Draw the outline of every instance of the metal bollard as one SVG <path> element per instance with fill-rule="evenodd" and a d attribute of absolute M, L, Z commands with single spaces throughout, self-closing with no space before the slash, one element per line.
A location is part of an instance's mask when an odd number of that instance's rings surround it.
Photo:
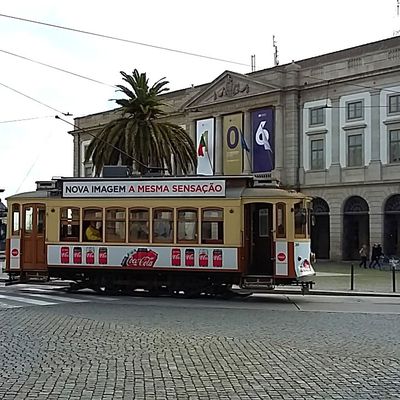
<path fill-rule="evenodd" d="M 355 265 L 351 264 L 351 269 L 350 284 L 350 290 L 354 290 L 354 266 Z"/>
<path fill-rule="evenodd" d="M 396 292 L 396 267 L 394 266 L 392 266 L 392 278 L 393 292 Z"/>

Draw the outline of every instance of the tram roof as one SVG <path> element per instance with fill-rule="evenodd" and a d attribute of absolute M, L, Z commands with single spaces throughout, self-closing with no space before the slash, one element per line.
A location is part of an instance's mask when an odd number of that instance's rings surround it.
<path fill-rule="evenodd" d="M 192 177 L 167 177 L 162 181 L 169 180 L 184 180 L 188 181 L 202 179 L 206 179 L 210 180 L 223 179 L 232 183 L 232 185 L 227 185 L 224 197 L 219 198 L 237 199 L 242 198 L 246 199 L 257 198 L 286 198 L 300 199 L 308 197 L 302 193 L 292 190 L 288 190 L 271 185 L 249 186 L 248 182 L 252 181 L 253 176 L 210 176 L 206 177 L 202 176 L 194 176 Z M 92 181 L 106 182 L 112 179 L 90 178 L 64 178 L 55 180 L 54 189 L 40 189 L 40 185 L 38 185 L 38 190 L 11 195 L 5 200 L 24 199 L 44 199 L 48 198 L 55 199 L 59 199 L 63 198 L 61 192 L 57 186 L 56 182 L 59 181 L 69 182 L 73 181 L 86 182 L 94 182 Z M 116 178 L 111 181 L 125 181 L 134 180 L 134 178 Z M 148 178 L 140 179 L 141 181 L 154 180 L 153 176 Z M 242 180 L 242 184 L 238 184 L 240 179 Z M 154 198 L 150 194 L 147 198 Z M 49 183 L 53 181 L 48 181 L 44 183 Z"/>

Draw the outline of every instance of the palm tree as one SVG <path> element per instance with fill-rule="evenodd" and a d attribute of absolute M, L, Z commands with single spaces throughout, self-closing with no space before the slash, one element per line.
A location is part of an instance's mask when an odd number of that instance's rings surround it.
<path fill-rule="evenodd" d="M 160 100 L 159 95 L 169 89 L 165 87 L 168 83 L 163 77 L 149 88 L 147 73 L 140 73 L 135 69 L 131 75 L 121 71 L 124 81 L 128 83 L 131 88 L 121 85 L 116 86 L 129 98 L 125 99 L 112 99 L 121 106 L 122 116 L 107 123 L 95 138 L 90 142 L 85 155 L 85 163 L 92 158 L 96 176 L 99 176 L 104 165 L 117 165 L 120 161 L 122 165 L 134 166 L 141 173 L 146 173 L 150 168 L 167 169 L 171 174 L 174 158 L 177 167 L 181 169 L 182 173 L 186 174 L 195 168 L 197 164 L 197 157 L 194 143 L 184 128 L 175 124 L 160 121 L 159 118 L 168 115 L 162 108 L 165 104 Z"/>

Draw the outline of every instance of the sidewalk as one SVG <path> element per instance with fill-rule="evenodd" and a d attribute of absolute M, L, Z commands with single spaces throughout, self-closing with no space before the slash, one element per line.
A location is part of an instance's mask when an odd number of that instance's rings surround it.
<path fill-rule="evenodd" d="M 350 262 L 342 262 L 322 261 L 318 260 L 313 266 L 316 271 L 315 284 L 311 292 L 314 294 L 328 294 L 333 291 L 335 294 L 352 295 L 369 295 L 392 296 L 400 297 L 400 272 L 399 268 L 395 273 L 395 286 L 396 292 L 393 292 L 393 273 L 391 269 L 388 265 L 384 265 L 382 270 L 365 268 L 359 268 L 359 261 Z M 352 263 L 354 272 L 353 279 L 353 290 L 351 290 L 351 267 Z"/>
<path fill-rule="evenodd" d="M 315 284 L 309 294 L 318 295 L 346 295 L 369 296 L 391 296 L 400 297 L 400 270 L 395 271 L 395 284 L 396 292 L 393 292 L 393 271 L 386 266 L 384 270 L 369 269 L 359 268 L 358 262 L 354 262 L 354 277 L 353 290 L 351 290 L 351 266 L 352 262 L 341 262 L 319 261 L 313 265 L 316 272 L 314 280 Z M 287 287 L 278 287 L 273 291 L 278 293 L 297 294 L 301 292 L 301 288 L 289 286 Z M 9 276 L 0 269 L 0 286 L 4 286 L 9 280 Z M 68 282 L 55 280 L 48 282 L 39 282 L 43 284 L 53 284 L 68 285 Z M 2 267 L 2 263 L 0 259 L 0 267 Z M 31 281 L 33 283 L 40 283 Z"/>

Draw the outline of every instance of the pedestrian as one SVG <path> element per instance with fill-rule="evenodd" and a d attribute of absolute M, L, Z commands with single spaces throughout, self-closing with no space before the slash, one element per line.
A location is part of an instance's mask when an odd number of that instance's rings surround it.
<path fill-rule="evenodd" d="M 382 254 L 382 250 L 379 244 L 375 242 L 372 248 L 371 260 L 369 266 L 369 268 L 374 268 L 375 270 L 375 266 L 378 266 L 379 270 L 381 267 L 379 260 L 379 259 Z"/>
<path fill-rule="evenodd" d="M 366 243 L 365 245 L 364 243 L 359 251 L 360 257 L 361 257 L 361 261 L 359 265 L 360 267 L 364 266 L 364 268 L 367 268 L 367 263 L 368 251 Z"/>

